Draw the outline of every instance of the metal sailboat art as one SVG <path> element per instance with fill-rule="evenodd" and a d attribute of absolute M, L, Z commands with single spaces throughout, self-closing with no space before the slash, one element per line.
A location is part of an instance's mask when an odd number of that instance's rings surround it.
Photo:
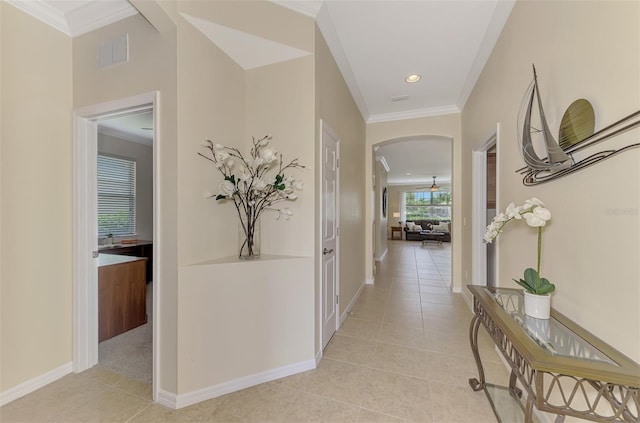
<path fill-rule="evenodd" d="M 562 149 L 552 135 L 547 123 L 542 106 L 535 67 L 533 66 L 534 79 L 530 87 L 530 93 L 523 123 L 521 145 L 523 158 L 528 167 L 533 170 L 547 170 L 551 171 L 559 169 L 563 169 L 571 165 L 571 159 Z M 541 159 L 536 152 L 533 145 L 532 134 L 541 133 L 547 154 L 546 159 Z M 540 129 L 535 129 L 531 124 L 531 120 L 535 97 L 539 113 L 540 125 Z"/>
<path fill-rule="evenodd" d="M 527 166 L 515 171 L 524 175 L 522 184 L 529 186 L 545 183 L 571 174 L 635 148 L 640 148 L 640 142 L 634 143 L 627 142 L 617 148 L 611 148 L 590 154 L 586 152 L 597 144 L 640 128 L 640 110 L 632 113 L 614 123 L 594 133 L 595 117 L 591 106 L 585 99 L 580 103 L 588 103 L 583 106 L 574 106 L 575 102 L 566 111 L 561 124 L 559 138 L 563 144 L 561 146 L 551 135 L 542 106 L 535 67 L 533 66 L 533 79 L 522 102 L 518 119 L 518 134 L 521 154 Z M 534 101 L 536 101 L 539 116 L 538 129 L 532 125 L 532 115 L 535 110 Z M 546 150 L 547 157 L 540 158 L 534 148 L 533 135 L 540 149 Z"/>

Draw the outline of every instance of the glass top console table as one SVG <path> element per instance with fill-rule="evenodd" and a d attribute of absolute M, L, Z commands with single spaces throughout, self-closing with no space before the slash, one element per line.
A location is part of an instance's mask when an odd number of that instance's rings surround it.
<path fill-rule="evenodd" d="M 535 319 L 523 314 L 523 295 L 520 289 L 496 288 L 468 285 L 473 297 L 474 316 L 469 329 L 470 342 L 480 377 L 470 379 L 469 383 L 474 391 L 485 390 L 499 421 L 503 421 L 489 391 L 494 386 L 485 382 L 484 370 L 478 350 L 478 328 L 484 326 L 511 368 L 508 390 L 511 397 L 520 400 L 523 393 L 517 386 L 517 381 L 526 389 L 526 404 L 523 408 L 525 423 L 533 423 L 533 407 L 557 415 L 556 423 L 562 422 L 567 415 L 598 422 L 638 422 L 640 409 L 640 366 L 604 342 L 553 309 L 550 319 Z"/>

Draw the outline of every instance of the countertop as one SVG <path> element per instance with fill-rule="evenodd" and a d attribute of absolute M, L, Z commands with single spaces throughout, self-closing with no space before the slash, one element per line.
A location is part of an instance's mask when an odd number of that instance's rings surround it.
<path fill-rule="evenodd" d="M 149 245 L 153 244 L 153 241 L 140 240 L 135 243 L 130 243 L 122 244 L 124 243 L 104 244 L 99 244 L 98 247 L 99 250 L 117 248 L 122 248 L 133 247 L 143 245 Z"/>
<path fill-rule="evenodd" d="M 110 254 L 106 254 L 100 253 L 98 257 L 98 267 L 106 266 L 124 263 L 137 261 L 142 260 L 148 260 L 145 258 Z"/>

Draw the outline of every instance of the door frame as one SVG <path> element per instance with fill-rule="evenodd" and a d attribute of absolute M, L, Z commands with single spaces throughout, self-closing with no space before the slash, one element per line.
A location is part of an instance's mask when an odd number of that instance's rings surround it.
<path fill-rule="evenodd" d="M 336 241 L 335 258 L 336 262 L 335 291 L 339 299 L 340 285 L 340 190 L 340 167 L 339 163 L 340 153 L 340 138 L 324 120 L 320 118 L 319 127 L 320 136 L 318 160 L 319 178 L 318 200 L 319 204 L 318 245 L 317 251 L 319 275 L 320 276 L 319 283 L 317 307 L 318 307 L 318 319 L 319 323 L 318 338 L 319 351 L 316 357 L 322 357 L 323 351 L 323 307 L 322 309 L 324 275 L 323 256 L 322 252 L 323 248 L 322 224 L 324 217 L 324 201 L 322 193 L 322 183 L 324 176 L 324 172 L 322 162 L 322 155 L 324 138 L 323 135 L 325 131 L 336 141 L 336 157 L 338 161 L 336 168 L 336 229 Z M 335 330 L 339 330 L 341 313 L 340 306 L 340 302 L 336 305 L 335 326 Z"/>
<path fill-rule="evenodd" d="M 498 143 L 500 131 L 500 124 L 497 122 L 495 133 L 491 135 L 483 145 L 472 151 L 472 284 L 486 286 L 487 258 L 487 249 L 484 240 L 484 234 L 486 230 L 486 225 L 487 215 L 486 211 L 487 193 L 487 151 L 494 146 L 498 147 Z M 497 252 L 496 248 L 496 279 L 498 279 Z M 498 204 L 498 187 L 496 183 L 496 204 Z M 497 164 L 496 167 L 496 180 L 498 180 L 499 172 Z"/>
<path fill-rule="evenodd" d="M 97 171 L 97 119 L 119 115 L 125 112 L 144 107 L 153 109 L 154 120 L 153 161 L 153 234 L 154 238 L 153 261 L 154 286 L 153 293 L 153 365 L 153 400 L 157 399 L 158 390 L 159 360 L 158 342 L 160 311 L 158 306 L 161 276 L 158 270 L 158 255 L 160 240 L 158 236 L 158 215 L 156 206 L 160 195 L 157 180 L 160 148 L 159 113 L 159 93 L 155 91 L 134 96 L 75 109 L 73 113 L 73 221 L 72 225 L 73 237 L 72 291 L 73 297 L 72 370 L 77 373 L 89 369 L 98 363 L 98 312 L 97 249 L 97 188 L 94 183 Z"/>

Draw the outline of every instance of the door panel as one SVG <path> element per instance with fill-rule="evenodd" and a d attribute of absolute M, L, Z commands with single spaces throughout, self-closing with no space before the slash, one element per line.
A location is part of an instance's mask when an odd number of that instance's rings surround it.
<path fill-rule="evenodd" d="M 338 264 L 337 260 L 338 236 L 338 187 L 337 183 L 338 177 L 338 139 L 332 131 L 322 124 L 322 147 L 323 171 L 322 192 L 322 246 L 323 250 L 322 265 L 322 346 L 325 347 L 337 329 L 339 320 L 338 297 Z"/>

